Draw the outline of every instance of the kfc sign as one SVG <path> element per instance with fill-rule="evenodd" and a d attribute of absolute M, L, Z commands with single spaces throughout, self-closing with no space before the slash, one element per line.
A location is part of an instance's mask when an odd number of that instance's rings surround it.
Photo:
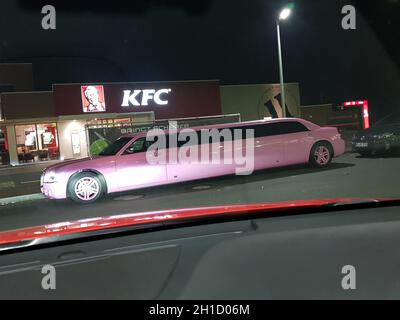
<path fill-rule="evenodd" d="M 123 107 L 136 106 L 148 106 L 150 101 L 154 101 L 155 104 L 160 105 L 168 105 L 168 99 L 167 95 L 171 92 L 171 89 L 160 89 L 156 91 L 155 89 L 145 89 L 143 90 L 134 90 L 133 92 L 130 90 L 123 90 L 124 94 L 123 99 L 121 106 Z"/>
<path fill-rule="evenodd" d="M 219 84 L 217 80 L 208 80 L 204 81 L 180 81 L 158 82 L 93 83 L 81 84 L 53 84 L 54 111 L 56 116 L 73 116 L 83 114 L 90 119 L 90 114 L 96 117 L 96 114 L 103 113 L 115 114 L 131 112 L 153 112 L 156 119 L 167 119 L 191 117 L 197 117 L 221 114 L 221 104 Z"/>
<path fill-rule="evenodd" d="M 84 113 L 95 112 L 106 112 L 106 107 L 104 95 L 104 90 L 103 85 L 87 85 L 89 86 L 83 85 L 85 86 L 81 86 L 81 90 L 82 108 Z"/>

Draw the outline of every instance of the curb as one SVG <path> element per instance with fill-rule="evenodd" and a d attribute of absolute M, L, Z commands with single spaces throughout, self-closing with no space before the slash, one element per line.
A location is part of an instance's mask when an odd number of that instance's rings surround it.
<path fill-rule="evenodd" d="M 36 193 L 34 194 L 30 194 L 17 196 L 2 198 L 0 198 L 0 205 L 3 206 L 8 204 L 12 204 L 20 202 L 32 200 L 36 200 L 45 199 L 44 195 L 40 193 Z"/>

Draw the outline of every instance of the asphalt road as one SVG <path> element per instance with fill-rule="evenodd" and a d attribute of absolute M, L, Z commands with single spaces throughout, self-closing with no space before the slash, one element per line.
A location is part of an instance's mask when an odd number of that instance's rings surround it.
<path fill-rule="evenodd" d="M 100 216 L 164 209 L 212 205 L 259 202 L 271 202 L 300 199 L 347 197 L 382 197 L 387 198 L 400 197 L 400 157 L 392 157 L 362 158 L 354 154 L 346 154 L 335 159 L 329 167 L 324 169 L 313 169 L 306 166 L 299 166 L 261 171 L 248 176 L 231 176 L 161 187 L 157 187 L 111 195 L 96 203 L 85 205 L 76 204 L 67 200 L 55 201 L 46 199 L 19 203 L 0 207 L 0 230 L 6 230 L 29 226 Z"/>
<path fill-rule="evenodd" d="M 15 196 L 36 193 L 40 193 L 40 188 L 39 184 L 40 180 L 40 176 L 43 169 L 51 164 L 55 163 L 54 161 L 52 162 L 48 162 L 37 164 L 30 165 L 26 165 L 14 167 L 8 166 L 0 168 L 0 198 L 10 197 Z"/>

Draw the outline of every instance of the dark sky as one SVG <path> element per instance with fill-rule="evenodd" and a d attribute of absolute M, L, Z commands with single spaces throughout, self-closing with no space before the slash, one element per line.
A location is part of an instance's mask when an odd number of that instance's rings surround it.
<path fill-rule="evenodd" d="M 94 0 L 64 1 L 0 0 L 0 62 L 33 62 L 35 86 L 37 90 L 49 90 L 52 83 L 75 82 L 147 81 L 170 80 L 219 79 L 222 84 L 257 83 L 279 83 L 275 21 L 277 11 L 285 1 L 248 0 L 169 1 L 165 0 L 132 1 L 112 0 L 108 3 Z M 370 99 L 372 117 L 377 118 L 400 107 L 400 0 L 361 0 L 357 1 L 323 0 L 296 0 L 293 14 L 290 19 L 282 24 L 282 35 L 285 81 L 300 83 L 302 104 L 337 103 L 350 99 Z M 357 30 L 346 31 L 341 28 L 341 7 L 351 3 L 357 8 Z M 53 4 L 57 11 L 57 30 L 41 30 L 41 8 L 43 4 Z"/>

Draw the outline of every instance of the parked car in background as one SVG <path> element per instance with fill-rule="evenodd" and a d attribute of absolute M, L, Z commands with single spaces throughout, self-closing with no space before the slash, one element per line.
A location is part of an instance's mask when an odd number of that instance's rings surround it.
<path fill-rule="evenodd" d="M 369 129 L 362 131 L 360 131 L 353 135 L 352 142 L 352 150 L 364 156 L 371 156 L 381 154 L 395 153 L 400 151 L 400 113 L 392 113 L 379 121 Z"/>
<path fill-rule="evenodd" d="M 54 199 L 62 199 L 69 198 L 77 202 L 86 203 L 94 202 L 104 194 L 173 183 L 234 174 L 237 168 L 234 163 L 201 163 L 184 162 L 159 164 L 149 164 L 146 153 L 153 142 L 149 141 L 144 133 L 123 136 L 104 149 L 98 156 L 64 162 L 51 166 L 44 171 L 41 178 L 41 191 L 46 197 Z M 295 164 L 308 163 L 315 167 L 323 167 L 329 165 L 333 157 L 344 154 L 345 144 L 337 129 L 332 127 L 321 127 L 305 120 L 293 118 L 269 120 L 213 125 L 192 128 L 197 134 L 206 130 L 217 129 L 242 130 L 253 129 L 254 137 L 252 150 L 240 150 L 253 153 L 254 170 L 286 166 Z M 221 158 L 226 157 L 226 145 L 221 141 L 216 142 Z M 174 147 L 167 146 L 168 155 L 172 151 L 177 152 L 185 143 Z M 246 140 L 242 138 L 241 148 L 247 148 Z M 203 150 L 198 142 L 199 154 Z M 166 131 L 166 135 L 173 134 Z M 208 150 L 213 150 L 211 145 Z M 175 131 L 179 133 L 183 129 Z"/>

